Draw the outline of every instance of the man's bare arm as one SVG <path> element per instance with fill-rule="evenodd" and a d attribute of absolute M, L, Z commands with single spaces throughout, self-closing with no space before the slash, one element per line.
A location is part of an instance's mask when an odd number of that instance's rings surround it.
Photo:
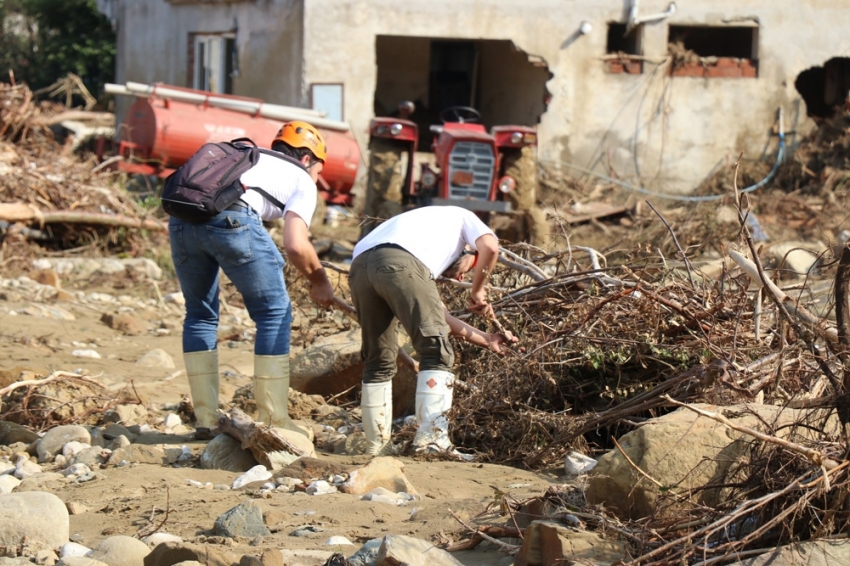
<path fill-rule="evenodd" d="M 297 269 L 308 278 L 311 284 L 311 298 L 322 306 L 330 306 L 334 298 L 333 289 L 313 246 L 310 241 L 307 224 L 298 214 L 290 211 L 285 214 L 284 237 L 284 247 L 288 258 Z"/>

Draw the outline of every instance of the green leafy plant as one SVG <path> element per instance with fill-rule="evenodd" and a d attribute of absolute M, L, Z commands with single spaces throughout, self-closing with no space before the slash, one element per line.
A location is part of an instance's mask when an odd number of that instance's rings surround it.
<path fill-rule="evenodd" d="M 104 84 L 113 80 L 116 45 L 115 33 L 109 20 L 98 10 L 96 0 L 0 0 L 0 62 L 4 74 L 9 71 L 13 73 L 16 80 L 26 82 L 31 89 L 35 90 L 48 86 L 69 73 L 73 73 L 81 77 L 86 87 L 95 96 L 101 96 Z"/>

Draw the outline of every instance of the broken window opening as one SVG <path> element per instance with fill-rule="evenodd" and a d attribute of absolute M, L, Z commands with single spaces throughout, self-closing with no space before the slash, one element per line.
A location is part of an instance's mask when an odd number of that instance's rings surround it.
<path fill-rule="evenodd" d="M 630 55 L 642 55 L 642 45 L 643 24 L 638 24 L 626 34 L 627 26 L 625 23 L 610 22 L 608 26 L 606 49 L 606 53 L 611 54 L 623 53 Z"/>
<path fill-rule="evenodd" d="M 629 30 L 626 23 L 609 22 L 608 26 L 606 46 L 606 62 L 608 72 L 614 74 L 624 73 L 629 74 L 639 74 L 643 73 L 642 48 L 643 24 L 638 24 Z"/>
<path fill-rule="evenodd" d="M 795 87 L 805 102 L 808 116 L 816 120 L 830 118 L 843 109 L 850 99 L 850 58 L 844 57 L 836 57 L 829 60 L 821 67 L 814 67 L 801 72 L 795 80 Z"/>
<path fill-rule="evenodd" d="M 671 74 L 677 76 L 743 78 L 757 78 L 758 46 L 758 28 L 754 26 L 698 26 L 670 25 L 668 31 L 668 52 L 672 57 Z"/>

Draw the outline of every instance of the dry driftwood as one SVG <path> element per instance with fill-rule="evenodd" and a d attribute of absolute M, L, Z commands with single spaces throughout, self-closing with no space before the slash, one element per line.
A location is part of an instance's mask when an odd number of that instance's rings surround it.
<path fill-rule="evenodd" d="M 284 451 L 299 457 L 309 455 L 278 434 L 273 428 L 256 423 L 244 412 L 234 407 L 228 413 L 219 415 L 219 431 L 239 440 L 242 448 L 251 451 L 257 461 L 270 468 L 271 463 L 268 457 L 268 453 Z"/>
<path fill-rule="evenodd" d="M 142 219 L 125 216 L 100 213 L 69 211 L 42 211 L 25 203 L 0 203 L 0 220 L 15 222 L 37 222 L 41 224 L 58 223 L 67 223 L 129 227 L 160 231 L 167 231 L 167 227 L 160 221 L 153 219 Z"/>
<path fill-rule="evenodd" d="M 826 325 L 823 320 L 806 309 L 791 298 L 770 280 L 766 278 L 765 285 L 769 292 L 775 296 L 778 301 L 782 303 L 791 314 L 801 322 L 809 326 L 825 339 L 831 342 L 835 342 L 839 339 L 837 329 Z M 761 286 L 763 283 L 753 262 L 734 250 L 730 250 L 729 254 L 755 284 Z"/>

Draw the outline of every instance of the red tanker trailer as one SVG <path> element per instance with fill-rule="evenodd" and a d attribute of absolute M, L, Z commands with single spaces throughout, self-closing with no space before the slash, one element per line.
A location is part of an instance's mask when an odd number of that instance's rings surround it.
<path fill-rule="evenodd" d="M 261 147 L 269 148 L 272 141 L 285 120 L 264 117 L 263 101 L 175 87 L 162 87 L 156 85 L 146 95 L 138 92 L 112 90 L 117 93 L 139 96 L 127 113 L 121 131 L 119 151 L 122 158 L 119 168 L 133 174 L 155 175 L 164 178 L 181 165 L 205 143 L 231 140 L 242 137 L 250 138 Z M 313 114 L 292 117 L 314 123 L 326 138 L 328 150 L 327 159 L 318 183 L 320 194 L 327 203 L 352 205 L 351 191 L 360 161 L 359 147 L 351 132 L 337 125 L 342 123 L 325 120 Z M 195 99 L 200 102 L 178 100 L 169 94 L 157 94 L 157 89 L 170 93 L 186 93 L 184 98 Z M 257 111 L 249 113 L 246 109 L 255 107 Z"/>

